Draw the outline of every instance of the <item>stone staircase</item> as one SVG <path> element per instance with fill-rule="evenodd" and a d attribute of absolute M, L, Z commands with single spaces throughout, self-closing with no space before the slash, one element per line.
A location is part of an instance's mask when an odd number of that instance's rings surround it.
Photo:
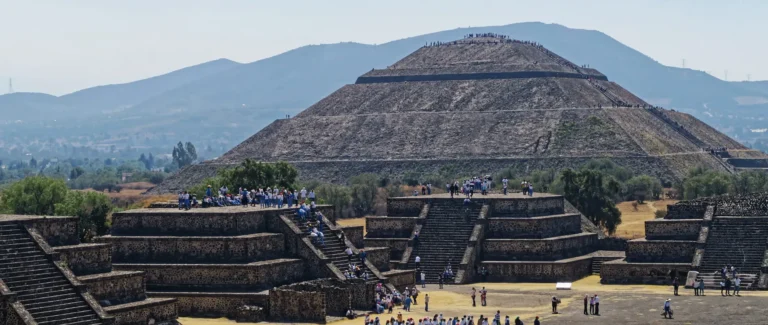
<path fill-rule="evenodd" d="M 766 250 L 768 238 L 768 218 L 764 217 L 715 217 L 710 228 L 705 246 L 703 259 L 699 271 L 702 276 L 712 275 L 726 265 L 734 265 L 737 269 L 739 275 L 744 279 L 748 277 L 755 279 L 760 272 Z M 719 278 L 715 281 L 719 284 Z"/>
<path fill-rule="evenodd" d="M 322 251 L 324 255 L 331 259 L 333 263 L 341 272 L 350 271 L 348 259 L 347 255 L 345 251 L 347 247 L 346 243 L 340 238 L 341 232 L 340 230 L 331 230 L 328 225 L 324 225 L 323 232 L 325 235 L 325 246 L 315 245 L 315 247 Z M 289 214 L 296 225 L 306 237 L 311 232 L 307 221 L 302 221 L 299 217 L 295 211 Z M 375 273 L 370 270 L 367 265 L 361 263 L 361 261 L 358 256 L 353 256 L 352 263 L 360 266 L 362 271 L 367 273 L 370 280 L 380 280 Z M 313 220 L 310 216 L 307 220 Z"/>
<path fill-rule="evenodd" d="M 597 257 L 597 256 L 592 258 L 591 266 L 591 270 L 592 274 L 597 275 L 599 275 L 602 264 L 605 262 L 616 260 L 621 258 L 613 257 Z"/>
<path fill-rule="evenodd" d="M 462 200 L 436 200 L 431 203 L 429 211 L 420 233 L 418 246 L 414 247 L 407 265 L 408 268 L 420 268 L 426 275 L 426 282 L 431 283 L 437 283 L 439 274 L 443 272 L 446 266 L 450 263 L 455 275 L 458 271 L 458 267 L 462 260 L 468 242 L 481 209 L 483 205 L 475 203 L 464 208 Z M 421 257 L 420 266 L 415 263 L 415 256 Z M 446 279 L 445 283 L 451 283 L 450 279 Z M 466 217 L 467 209 L 469 218 Z"/>
<path fill-rule="evenodd" d="M 41 325 L 52 324 L 70 325 L 91 324 L 102 324 L 100 317 L 84 299 L 73 285 L 35 242 L 21 225 L 13 223 L 2 223 L 0 227 L 0 277 L 12 292 L 16 293 L 17 299 L 31 315 L 36 323 Z"/>
<path fill-rule="evenodd" d="M 704 280 L 705 289 L 714 290 L 720 290 L 720 284 L 719 284 L 722 280 L 721 275 L 712 273 L 705 274 L 701 273 L 697 276 Z M 758 276 L 754 274 L 741 274 L 741 273 L 737 276 L 742 280 L 741 285 L 741 290 L 746 290 L 757 289 L 752 285 L 755 285 L 758 280 Z"/>

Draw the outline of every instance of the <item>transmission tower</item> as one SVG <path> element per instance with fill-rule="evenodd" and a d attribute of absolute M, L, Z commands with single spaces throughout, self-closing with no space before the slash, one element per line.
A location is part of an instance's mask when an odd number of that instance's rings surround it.
<path fill-rule="evenodd" d="M 12 78 L 9 78 L 9 82 L 8 91 L 9 94 L 14 93 L 13 85 L 12 82 Z"/>

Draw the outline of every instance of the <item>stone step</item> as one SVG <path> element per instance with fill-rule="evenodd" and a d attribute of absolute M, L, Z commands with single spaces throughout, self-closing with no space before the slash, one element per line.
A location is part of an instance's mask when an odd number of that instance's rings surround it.
<path fill-rule="evenodd" d="M 25 300 L 24 305 L 27 310 L 38 309 L 45 310 L 45 308 L 55 308 L 56 303 L 63 304 L 78 303 L 82 301 L 82 298 L 77 294 L 71 293 L 49 296 L 37 299 L 31 299 Z"/>

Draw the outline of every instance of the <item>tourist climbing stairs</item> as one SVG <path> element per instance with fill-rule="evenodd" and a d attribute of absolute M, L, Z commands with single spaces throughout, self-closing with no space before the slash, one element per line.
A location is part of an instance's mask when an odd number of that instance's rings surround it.
<path fill-rule="evenodd" d="M 343 273 L 346 271 L 353 272 L 349 267 L 350 262 L 345 251 L 347 247 L 345 241 L 341 239 L 342 230 L 333 230 L 326 224 L 323 230 L 325 237 L 324 243 L 325 247 L 316 242 L 315 247 L 321 250 L 325 256 L 331 259 L 334 265 Z M 291 213 L 292 219 L 306 237 L 308 236 L 311 230 L 309 227 L 310 222 L 314 223 L 310 217 L 305 220 L 301 220 L 296 212 Z M 362 272 L 367 273 L 370 280 L 379 280 L 375 273 L 370 270 L 365 264 L 362 264 L 359 256 L 353 256 L 351 262 L 356 266 L 360 266 Z"/>
<path fill-rule="evenodd" d="M 39 325 L 54 324 L 102 324 L 100 317 L 84 299 L 72 284 L 49 258 L 22 226 L 16 223 L 0 223 L 0 278 L 16 296 L 17 299 L 31 315 L 34 321 Z"/>
<path fill-rule="evenodd" d="M 434 200 L 430 205 L 429 212 L 419 234 L 418 246 L 415 244 L 408 263 L 408 268 L 420 268 L 425 274 L 427 283 L 437 283 L 439 274 L 443 273 L 446 267 L 450 264 L 454 274 L 458 271 L 458 267 L 461 262 L 476 221 L 479 216 L 482 205 L 475 203 L 465 207 L 462 200 Z M 415 256 L 421 257 L 419 265 L 415 263 Z M 446 279 L 444 283 L 453 283 L 452 279 Z"/>
<path fill-rule="evenodd" d="M 691 133 L 681 125 L 667 116 L 663 109 L 649 108 L 648 111 L 670 126 L 671 128 L 675 130 L 684 137 L 690 141 L 696 146 L 700 148 L 704 148 L 709 147 L 708 145 Z"/>
<path fill-rule="evenodd" d="M 712 222 L 705 245 L 703 258 L 699 268 L 700 274 L 708 287 L 719 288 L 720 277 L 719 272 L 724 266 L 731 265 L 737 267 L 737 274 L 743 280 L 742 288 L 756 280 L 759 275 L 768 243 L 768 217 L 729 217 L 717 216 Z"/>

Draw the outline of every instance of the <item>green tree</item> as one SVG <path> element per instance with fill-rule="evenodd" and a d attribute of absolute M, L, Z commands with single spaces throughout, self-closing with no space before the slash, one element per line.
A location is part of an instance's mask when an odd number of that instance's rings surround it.
<path fill-rule="evenodd" d="M 626 182 L 626 199 L 634 199 L 641 203 L 647 198 L 650 197 L 657 199 L 662 195 L 662 187 L 661 182 L 657 179 L 647 175 L 639 175 L 641 176 L 636 176 L 630 179 Z"/>
<path fill-rule="evenodd" d="M 225 184 L 231 188 L 244 187 L 249 189 L 256 188 L 276 187 L 283 188 L 296 188 L 296 182 L 298 175 L 297 169 L 291 165 L 285 162 L 268 163 L 255 161 L 256 160 L 247 159 L 234 168 L 222 170 L 219 174 Z"/>
<path fill-rule="evenodd" d="M 3 212 L 8 213 L 27 215 L 55 215 L 55 205 L 64 201 L 68 191 L 65 180 L 49 178 L 42 176 L 30 176 L 12 184 L 6 189 L 2 193 L 0 197 L 0 208 Z"/>
<path fill-rule="evenodd" d="M 594 223 L 600 226 L 610 234 L 614 233 L 617 227 L 621 222 L 621 214 L 611 199 L 611 195 L 604 184 L 604 176 L 601 172 L 594 170 L 584 170 L 577 172 L 567 169 L 561 173 L 565 197 L 570 202 L 582 213 Z"/>
<path fill-rule="evenodd" d="M 69 216 L 75 216 L 79 217 L 79 234 L 81 241 L 89 243 L 94 236 L 104 235 L 109 231 L 108 217 L 111 213 L 113 207 L 109 198 L 102 193 L 92 192 L 69 191 L 64 201 L 56 204 L 56 215 Z"/>
<path fill-rule="evenodd" d="M 373 174 L 361 174 L 350 179 L 351 195 L 351 203 L 353 208 L 357 215 L 361 216 L 373 212 L 378 189 L 377 185 L 378 177 Z"/>
<path fill-rule="evenodd" d="M 191 142 L 187 142 L 186 144 L 182 144 L 180 141 L 172 151 L 173 163 L 175 164 L 180 168 L 182 168 L 193 163 L 198 158 L 195 147 Z"/>
<path fill-rule="evenodd" d="M 343 214 L 344 209 L 349 206 L 351 199 L 350 189 L 344 186 L 332 184 L 323 184 L 316 189 L 316 193 L 318 197 L 322 198 L 325 202 L 334 206 L 335 217 L 340 218 Z"/>

